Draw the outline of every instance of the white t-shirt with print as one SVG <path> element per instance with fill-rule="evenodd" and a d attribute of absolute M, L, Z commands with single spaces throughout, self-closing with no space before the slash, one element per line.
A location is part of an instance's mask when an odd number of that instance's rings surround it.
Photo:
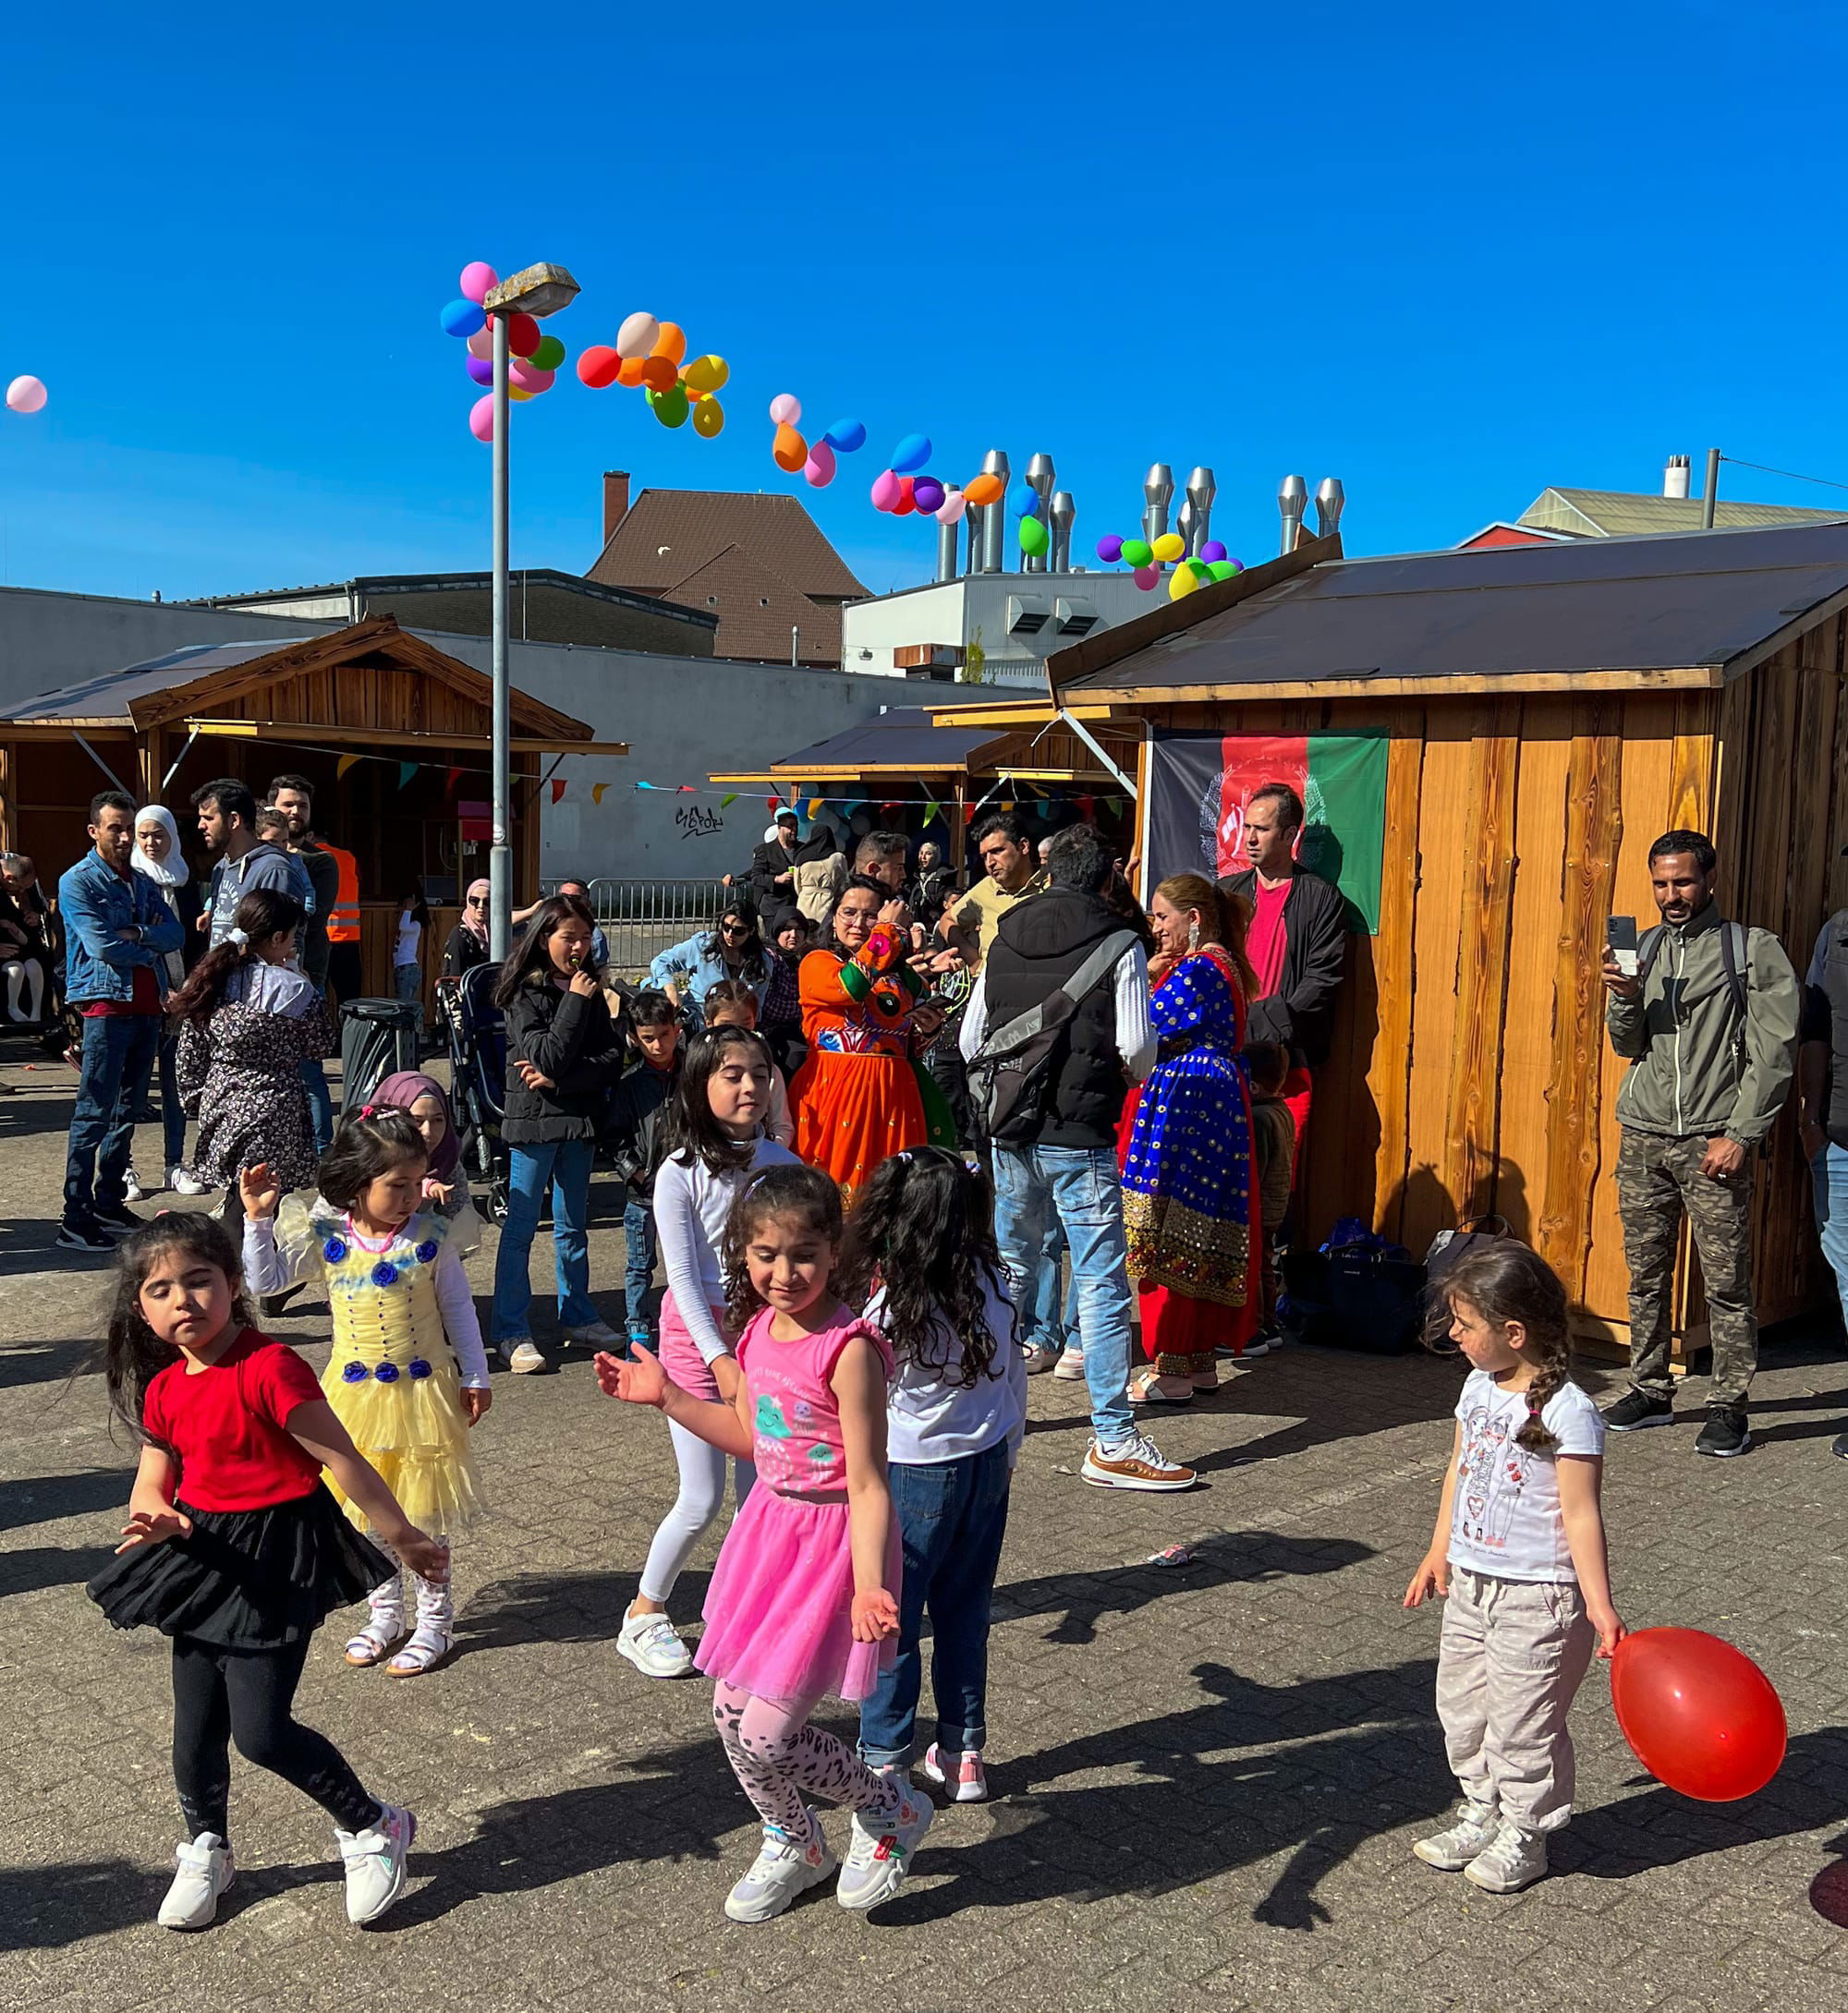
<path fill-rule="evenodd" d="M 1466 1380 L 1455 1412 L 1462 1437 L 1448 1558 L 1453 1566 L 1507 1580 L 1532 1583 L 1576 1583 L 1561 1512 L 1555 1455 L 1602 1456 L 1605 1432 L 1604 1420 L 1584 1389 L 1568 1381 L 1543 1408 L 1542 1422 L 1558 1441 L 1557 1449 L 1537 1454 L 1515 1443 L 1529 1415 L 1526 1392 L 1503 1390 L 1487 1372 L 1474 1371 Z"/>

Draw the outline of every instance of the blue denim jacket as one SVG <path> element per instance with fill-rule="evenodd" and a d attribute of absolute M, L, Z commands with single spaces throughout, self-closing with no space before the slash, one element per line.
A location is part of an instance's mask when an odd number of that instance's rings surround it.
<path fill-rule="evenodd" d="M 73 1002 L 130 1000 L 133 990 L 133 971 L 141 965 L 152 967 L 164 995 L 166 989 L 163 952 L 182 949 L 185 931 L 151 880 L 141 875 L 120 876 L 91 849 L 59 879 L 58 898 L 67 943 L 66 995 Z M 140 942 L 124 941 L 116 932 L 136 926 L 144 932 Z"/>

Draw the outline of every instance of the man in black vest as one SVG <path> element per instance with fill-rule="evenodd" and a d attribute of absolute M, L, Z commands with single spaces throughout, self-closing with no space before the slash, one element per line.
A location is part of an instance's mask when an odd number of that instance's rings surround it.
<path fill-rule="evenodd" d="M 1094 1437 L 1080 1472 L 1097 1485 L 1145 1491 L 1176 1491 L 1193 1484 L 1193 1471 L 1171 1462 L 1137 1429 L 1127 1395 L 1132 1302 L 1114 1139 L 1129 1082 L 1144 1076 L 1154 1061 L 1146 954 L 1137 942 L 1081 1000 L 1058 1037 L 1043 1075 L 998 1129 L 993 1142 L 997 1238 L 1017 1305 L 1028 1306 L 1052 1219 L 1064 1231 L 1076 1289 L 1079 1346 L 1091 1402 Z M 966 1059 L 976 1056 L 987 1034 L 1045 1002 L 1123 924 L 1100 899 L 1112 874 L 1112 858 L 1089 826 L 1062 833 L 1046 864 L 1048 888 L 1003 914 L 966 1010 L 960 1045 Z"/>
<path fill-rule="evenodd" d="M 1816 1219 L 1823 1253 L 1833 1271 L 1845 1318 L 1848 1322 L 1848 908 L 1833 914 L 1825 928 L 1805 983 L 1797 1073 L 1802 1121 L 1802 1149 L 1810 1165 Z M 1834 1440 L 1833 1454 L 1848 1461 L 1848 1432 Z"/>

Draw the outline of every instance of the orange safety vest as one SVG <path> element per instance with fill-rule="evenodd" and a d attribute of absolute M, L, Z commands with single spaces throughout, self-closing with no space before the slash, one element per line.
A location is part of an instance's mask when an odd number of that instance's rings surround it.
<path fill-rule="evenodd" d="M 360 938 L 360 919 L 357 862 L 353 854 L 321 839 L 317 843 L 336 860 L 338 879 L 335 902 L 328 920 L 327 933 L 330 942 L 358 942 Z"/>

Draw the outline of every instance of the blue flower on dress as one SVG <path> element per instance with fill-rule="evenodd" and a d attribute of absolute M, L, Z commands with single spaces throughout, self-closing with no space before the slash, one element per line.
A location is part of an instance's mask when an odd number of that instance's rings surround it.
<path fill-rule="evenodd" d="M 383 1289 L 389 1288 L 396 1282 L 398 1276 L 397 1268 L 388 1261 L 383 1259 L 371 1269 L 371 1278 L 373 1284 Z"/>
<path fill-rule="evenodd" d="M 381 1364 L 373 1373 L 377 1381 L 387 1384 L 396 1381 L 400 1375 L 398 1367 L 388 1361 Z"/>
<path fill-rule="evenodd" d="M 412 1360 L 407 1366 L 409 1376 L 416 1381 L 426 1378 L 432 1375 L 432 1367 L 427 1360 L 419 1357 Z"/>
<path fill-rule="evenodd" d="M 435 1241 L 428 1240 L 417 1245 L 415 1255 L 420 1263 L 428 1265 L 433 1262 L 438 1255 L 439 1246 Z"/>
<path fill-rule="evenodd" d="M 337 1236 L 329 1236 L 322 1245 L 323 1258 L 330 1263 L 338 1263 L 347 1255 L 347 1246 L 345 1241 Z"/>
<path fill-rule="evenodd" d="M 356 1383 L 366 1380 L 370 1374 L 367 1367 L 364 1364 L 355 1361 L 346 1364 L 342 1373 L 343 1380 L 348 1383 Z"/>

